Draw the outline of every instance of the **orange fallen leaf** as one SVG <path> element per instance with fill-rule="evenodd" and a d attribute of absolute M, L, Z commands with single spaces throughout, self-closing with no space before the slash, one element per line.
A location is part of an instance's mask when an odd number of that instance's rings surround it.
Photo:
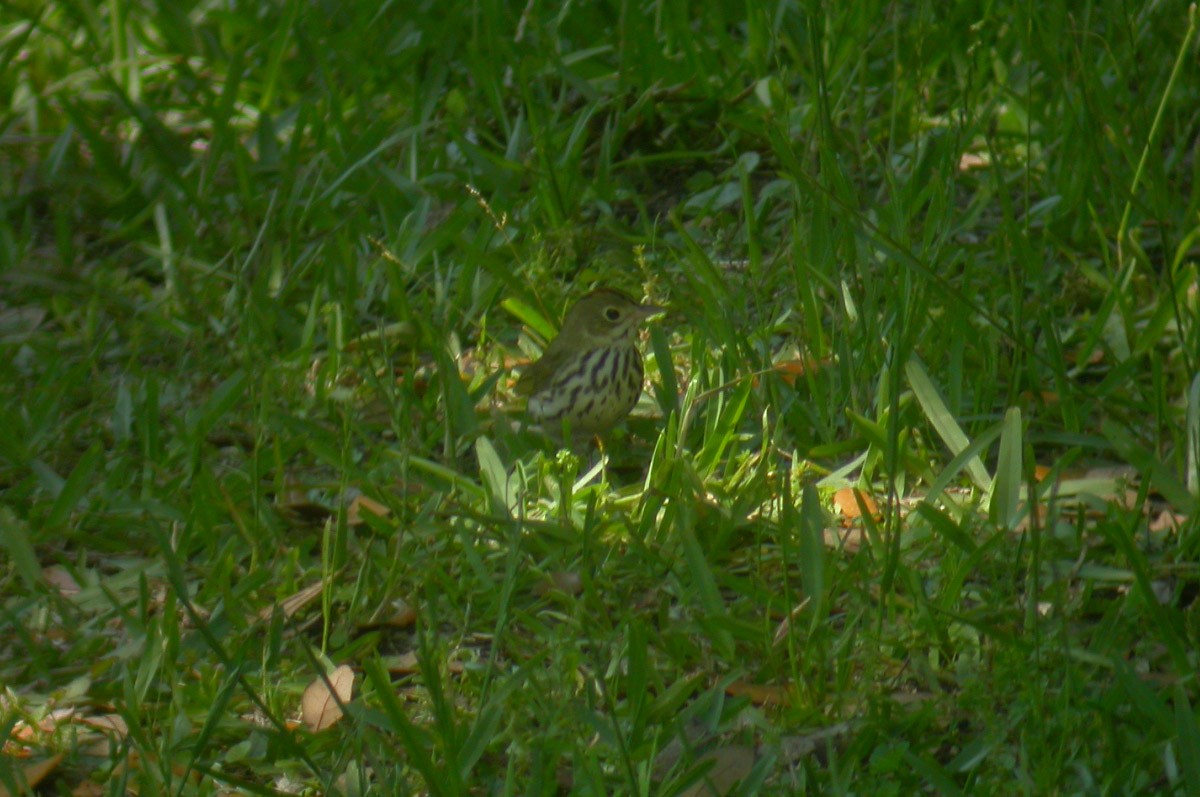
<path fill-rule="evenodd" d="M 775 372 L 786 383 L 791 385 L 808 374 L 818 370 L 826 363 L 811 356 L 803 357 L 785 360 L 772 364 L 770 370 Z M 753 385 L 758 386 L 758 377 L 756 374 L 753 378 Z"/>
<path fill-rule="evenodd" d="M 754 704 L 760 706 L 782 706 L 790 703 L 790 691 L 787 686 L 756 684 L 740 680 L 732 682 L 725 689 L 726 694 L 736 697 L 745 696 Z"/>
<path fill-rule="evenodd" d="M 856 520 L 862 516 L 860 505 L 866 509 L 868 514 L 874 517 L 878 517 L 879 513 L 878 507 L 872 497 L 853 487 L 845 487 L 838 490 L 834 495 L 833 502 L 839 511 L 844 522 Z"/>

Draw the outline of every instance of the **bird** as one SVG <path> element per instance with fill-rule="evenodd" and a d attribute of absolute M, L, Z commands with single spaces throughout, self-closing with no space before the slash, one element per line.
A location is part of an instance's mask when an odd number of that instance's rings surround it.
<path fill-rule="evenodd" d="M 553 437 L 570 435 L 574 441 L 606 433 L 622 421 L 635 406 L 642 391 L 644 368 L 637 346 L 637 331 L 646 320 L 665 312 L 665 308 L 651 304 L 641 304 L 622 291 L 606 287 L 593 290 L 580 298 L 566 313 L 560 332 L 551 342 L 541 357 L 524 369 L 516 385 L 517 393 L 528 396 L 525 413 Z"/>

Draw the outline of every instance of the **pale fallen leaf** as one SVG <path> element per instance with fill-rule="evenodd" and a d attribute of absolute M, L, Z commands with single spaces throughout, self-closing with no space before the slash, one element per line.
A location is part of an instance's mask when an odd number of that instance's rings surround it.
<path fill-rule="evenodd" d="M 396 656 L 388 657 L 385 661 L 386 668 L 389 673 L 395 675 L 403 675 L 412 674 L 418 672 L 420 665 L 415 651 L 410 651 Z"/>
<path fill-rule="evenodd" d="M 392 512 L 388 507 L 362 494 L 358 494 L 352 500 L 347 509 L 346 523 L 351 526 L 358 526 L 365 523 L 364 512 L 380 518 L 385 518 Z"/>
<path fill-rule="evenodd" d="M 800 615 L 810 602 L 810 597 L 805 597 L 799 604 L 795 606 L 786 618 L 781 622 L 777 628 L 773 638 L 773 644 L 777 645 L 786 639 L 790 631 L 791 625 L 795 618 Z"/>
<path fill-rule="evenodd" d="M 3 747 L 3 754 L 7 756 L 28 757 L 33 753 L 30 749 L 21 747 L 21 743 L 35 744 L 44 737 L 55 733 L 59 726 L 73 721 L 76 711 L 75 707 L 65 707 L 51 711 L 39 720 L 36 725 L 31 725 L 23 721 L 19 721 L 14 724 Z"/>
<path fill-rule="evenodd" d="M 533 591 L 536 596 L 542 597 L 552 592 L 557 591 L 573 596 L 581 594 L 583 587 L 582 578 L 578 572 L 564 571 L 555 571 L 550 573 L 548 578 L 541 581 L 535 585 Z"/>
<path fill-rule="evenodd" d="M 1147 529 L 1151 532 L 1178 531 L 1187 522 L 1187 516 L 1164 509 L 1154 518 L 1149 523 Z"/>
<path fill-rule="evenodd" d="M 407 675 L 416 673 L 420 671 L 420 664 L 416 651 L 410 651 L 399 655 L 385 658 L 385 667 L 390 674 L 397 675 Z M 453 659 L 447 662 L 446 669 L 451 674 L 460 674 L 465 671 L 465 664 L 461 661 Z"/>
<path fill-rule="evenodd" d="M 284 617 L 292 617 L 301 609 L 321 594 L 324 586 L 323 582 L 319 581 L 293 594 L 277 605 Z M 270 620 L 277 606 L 273 605 L 265 608 L 259 612 L 258 619 L 262 621 Z"/>
<path fill-rule="evenodd" d="M 741 745 L 719 748 L 701 757 L 697 763 L 713 762 L 712 767 L 702 779 L 687 789 L 680 793 L 681 797 L 720 797 L 734 792 L 735 787 L 753 768 L 755 761 L 755 752 L 753 748 Z"/>
<path fill-rule="evenodd" d="M 965 152 L 961 155 L 958 167 L 960 171 L 972 171 L 987 168 L 990 164 L 990 158 L 984 154 Z"/>
<path fill-rule="evenodd" d="M 78 718 L 77 723 L 100 733 L 91 733 L 81 734 L 79 739 L 80 749 L 85 751 L 87 755 L 102 756 L 108 756 L 116 743 L 128 736 L 128 726 L 122 715 L 108 714 Z M 84 746 L 84 741 L 89 742 Z"/>
<path fill-rule="evenodd" d="M 79 718 L 79 723 L 97 730 L 123 738 L 128 735 L 128 725 L 122 716 L 114 713 Z"/>
<path fill-rule="evenodd" d="M 843 722 L 828 727 L 815 729 L 808 733 L 784 736 L 780 739 L 779 750 L 782 761 L 794 766 L 800 766 L 805 759 L 815 758 L 819 764 L 824 762 L 831 747 L 839 747 L 838 742 L 852 733 L 859 723 Z"/>
<path fill-rule="evenodd" d="M 865 536 L 861 525 L 855 525 L 841 530 L 827 528 L 823 530 L 823 542 L 825 546 L 841 550 L 851 554 L 857 552 L 861 547 Z"/>
<path fill-rule="evenodd" d="M 43 577 L 47 585 L 56 590 L 64 597 L 71 597 L 81 592 L 81 587 L 69 572 L 60 565 L 53 565 L 43 569 Z"/>
<path fill-rule="evenodd" d="M 341 665 L 332 671 L 327 678 L 318 678 L 308 685 L 303 694 L 301 704 L 303 722 L 310 730 L 315 732 L 327 729 L 336 723 L 344 715 L 341 705 L 351 701 L 355 676 L 353 669 L 347 665 Z"/>

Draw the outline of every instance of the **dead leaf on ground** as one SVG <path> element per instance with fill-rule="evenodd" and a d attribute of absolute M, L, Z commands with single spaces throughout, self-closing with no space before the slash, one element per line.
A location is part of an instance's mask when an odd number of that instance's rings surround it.
<path fill-rule="evenodd" d="M 408 628 L 415 624 L 418 616 L 416 611 L 408 602 L 401 598 L 397 598 L 392 603 L 392 614 L 385 622 L 388 626 L 396 628 Z"/>
<path fill-rule="evenodd" d="M 824 529 L 823 534 L 823 541 L 825 546 L 845 551 L 849 553 L 855 553 L 861 548 L 864 535 L 862 527 L 856 525 L 841 531 L 837 529 Z"/>
<path fill-rule="evenodd" d="M 557 591 L 574 596 L 581 594 L 583 587 L 582 578 L 578 572 L 566 571 L 553 571 L 547 578 L 542 580 L 534 586 L 533 591 L 537 597 L 542 597 L 552 592 Z"/>
<path fill-rule="evenodd" d="M 334 515 L 333 510 L 324 505 L 308 499 L 302 493 L 294 493 L 287 496 L 281 496 L 276 502 L 275 508 L 283 518 L 294 525 L 303 526 L 318 526 Z"/>
<path fill-rule="evenodd" d="M 753 704 L 761 707 L 776 706 L 784 706 L 790 704 L 790 691 L 788 687 L 783 685 L 777 685 L 757 684 L 745 681 L 737 680 L 726 686 L 725 690 L 726 694 L 735 697 L 747 697 Z"/>
<path fill-rule="evenodd" d="M 85 779 L 73 788 L 70 793 L 72 797 L 101 797 L 106 793 L 106 789 L 104 785 L 94 780 Z"/>
<path fill-rule="evenodd" d="M 873 518 L 879 518 L 879 511 L 876 503 L 871 496 L 854 487 L 845 487 L 836 491 L 833 498 L 834 506 L 838 509 L 843 521 L 843 525 L 848 525 L 850 521 L 856 521 L 863 515 L 862 508 Z"/>
<path fill-rule="evenodd" d="M 810 356 L 806 356 L 782 361 L 773 364 L 772 368 L 786 384 L 792 384 L 809 374 L 816 372 L 826 365 L 828 361 L 822 361 Z"/>
<path fill-rule="evenodd" d="M 56 590 L 62 597 L 73 597 L 81 591 L 81 587 L 71 574 L 62 565 L 53 565 L 43 569 L 43 577 L 47 585 Z"/>
<path fill-rule="evenodd" d="M 351 526 L 360 526 L 366 522 L 364 513 L 368 513 L 379 518 L 385 518 L 389 516 L 391 511 L 388 507 L 362 494 L 358 494 L 352 499 L 347 510 L 347 523 Z"/>
<path fill-rule="evenodd" d="M 964 152 L 960 157 L 958 167 L 959 171 L 965 172 L 988 168 L 990 165 L 990 159 L 988 155 L 981 153 Z"/>
<path fill-rule="evenodd" d="M 390 675 L 407 675 L 414 674 L 420 671 L 420 663 L 416 651 L 409 651 L 402 654 L 385 659 L 385 666 Z M 465 666 L 463 662 L 453 659 L 447 662 L 446 668 L 449 673 L 457 675 L 465 671 Z"/>
<path fill-rule="evenodd" d="M 784 736 L 780 739 L 779 748 L 782 761 L 798 767 L 807 759 L 815 757 L 819 764 L 824 764 L 830 747 L 838 743 L 844 747 L 843 737 L 848 737 L 857 725 L 852 722 L 842 722 L 828 727 L 816 729 L 807 733 Z"/>
<path fill-rule="evenodd" d="M 113 713 L 79 718 L 79 723 L 102 732 L 113 734 L 122 739 L 128 735 L 128 725 L 121 715 Z"/>
<path fill-rule="evenodd" d="M 1147 529 L 1151 532 L 1178 532 L 1188 520 L 1187 516 L 1165 509 L 1149 522 Z"/>
<path fill-rule="evenodd" d="M 266 607 L 258 613 L 258 619 L 262 621 L 270 620 L 277 607 L 285 618 L 290 618 L 321 594 L 324 586 L 323 582 L 319 581 L 298 591 L 278 604 Z"/>
<path fill-rule="evenodd" d="M 18 783 L 22 781 L 31 791 L 56 769 L 59 764 L 63 759 L 63 754 L 59 753 L 49 758 L 38 762 L 27 764 L 22 768 L 22 776 Z M 0 797 L 9 797 L 9 792 L 0 784 Z"/>
<path fill-rule="evenodd" d="M 791 629 L 791 625 L 795 618 L 799 616 L 810 603 L 810 597 L 805 597 L 800 603 L 795 606 L 784 620 L 779 623 L 773 638 L 773 644 L 777 645 L 786 639 Z"/>
<path fill-rule="evenodd" d="M 34 754 L 34 750 L 23 745 L 36 745 L 46 737 L 56 732 L 60 726 L 72 722 L 76 713 L 75 707 L 64 707 L 52 711 L 38 721 L 35 726 L 20 720 L 14 724 L 0 751 L 4 756 L 26 758 Z"/>
<path fill-rule="evenodd" d="M 419 661 L 415 651 L 410 651 L 405 653 L 385 658 L 385 666 L 390 675 L 406 675 L 413 674 L 419 671 L 420 667 Z"/>
<path fill-rule="evenodd" d="M 697 763 L 713 762 L 713 766 L 702 779 L 687 789 L 680 793 L 681 797 L 721 797 L 735 792 L 735 788 L 750 772 L 753 768 L 756 758 L 754 749 L 743 745 L 732 745 L 717 749 L 701 757 Z"/>
<path fill-rule="evenodd" d="M 114 744 L 124 739 L 128 734 L 128 725 L 122 716 L 114 713 L 78 718 L 77 722 L 99 733 L 90 733 L 85 740 L 82 733 L 79 741 L 86 754 L 106 757 L 111 754 Z M 84 748 L 84 741 L 90 741 Z"/>
<path fill-rule="evenodd" d="M 308 685 L 303 694 L 301 704 L 303 723 L 313 732 L 324 730 L 335 724 L 344 715 L 341 705 L 351 701 L 355 676 L 353 669 L 347 665 L 341 665 L 332 671 L 327 678 L 318 678 Z"/>

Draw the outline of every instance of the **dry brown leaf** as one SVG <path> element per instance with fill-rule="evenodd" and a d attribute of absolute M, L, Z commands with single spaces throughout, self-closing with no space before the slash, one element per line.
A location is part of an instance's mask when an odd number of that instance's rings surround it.
<path fill-rule="evenodd" d="M 825 761 L 825 754 L 835 742 L 842 742 L 856 727 L 858 723 L 842 722 L 829 727 L 816 729 L 809 733 L 781 737 L 779 746 L 782 759 L 795 767 L 801 765 L 806 758 L 815 757 L 821 762 Z"/>
<path fill-rule="evenodd" d="M 324 730 L 335 724 L 343 715 L 341 704 L 347 703 L 351 700 L 355 675 L 353 669 L 347 665 L 341 665 L 333 670 L 326 678 L 318 678 L 308 685 L 303 694 L 301 704 L 303 723 L 313 732 Z"/>
<path fill-rule="evenodd" d="M 69 723 L 74 719 L 76 712 L 75 707 L 67 707 L 54 710 L 38 721 L 37 725 L 31 725 L 19 720 L 13 727 L 4 743 L 2 752 L 4 756 L 21 757 L 28 757 L 34 753 L 31 749 L 22 746 L 23 743 L 35 744 L 43 737 L 54 733 L 61 725 Z"/>
<path fill-rule="evenodd" d="M 310 501 L 291 503 L 277 505 L 277 509 L 282 517 L 289 522 L 296 525 L 309 526 L 317 526 L 325 522 L 334 515 L 333 511 L 326 506 Z"/>
<path fill-rule="evenodd" d="M 416 610 L 406 601 L 400 598 L 393 600 L 392 607 L 393 611 L 391 616 L 386 622 L 387 625 L 395 628 L 408 628 L 415 624 L 418 616 Z"/>
<path fill-rule="evenodd" d="M 106 793 L 104 785 L 94 780 L 86 779 L 75 786 L 71 791 L 72 797 L 100 797 Z"/>
<path fill-rule="evenodd" d="M 841 531 L 834 529 L 824 529 L 823 534 L 823 542 L 827 547 L 840 549 L 850 553 L 855 553 L 861 548 L 864 536 L 863 528 L 856 525 Z"/>
<path fill-rule="evenodd" d="M 114 713 L 79 718 L 78 723 L 106 733 L 111 733 L 121 738 L 128 736 L 128 725 L 122 716 Z"/>
<path fill-rule="evenodd" d="M 420 671 L 420 664 L 416 651 L 410 651 L 399 655 L 387 658 L 384 663 L 389 674 L 398 675 L 407 675 L 416 673 Z M 461 661 L 452 659 L 447 662 L 446 667 L 447 672 L 458 675 L 465 671 L 465 664 Z"/>
<path fill-rule="evenodd" d="M 277 605 L 284 617 L 292 617 L 301 609 L 321 594 L 324 586 L 323 582 L 319 581 L 293 594 Z M 270 620 L 277 606 L 273 605 L 265 608 L 259 612 L 258 619 L 262 621 Z"/>
<path fill-rule="evenodd" d="M 964 152 L 960 157 L 958 169 L 965 172 L 987 168 L 990 164 L 990 160 L 986 155 L 977 153 Z"/>
<path fill-rule="evenodd" d="M 395 675 L 406 675 L 418 672 L 420 667 L 416 652 L 410 651 L 393 657 L 389 657 L 386 661 L 386 668 L 389 673 Z"/>
<path fill-rule="evenodd" d="M 1169 510 L 1162 510 L 1157 516 L 1150 521 L 1147 528 L 1151 532 L 1177 531 L 1187 522 L 1187 516 L 1173 512 Z"/>
<path fill-rule="evenodd" d="M 43 577 L 47 585 L 56 590 L 64 597 L 71 597 L 81 592 L 81 587 L 69 572 L 60 565 L 53 565 L 43 569 Z"/>
<path fill-rule="evenodd" d="M 742 696 L 749 698 L 752 703 L 759 706 L 784 706 L 790 702 L 790 692 L 788 687 L 780 685 L 770 685 L 756 684 L 739 680 L 731 683 L 725 688 L 726 694 L 737 697 Z"/>
<path fill-rule="evenodd" d="M 701 757 L 698 763 L 713 761 L 713 765 L 704 778 L 681 793 L 681 797 L 720 797 L 734 792 L 734 787 L 751 772 L 755 762 L 755 752 L 753 748 L 741 745 L 733 745 L 717 749 Z"/>
<path fill-rule="evenodd" d="M 799 379 L 810 373 L 817 371 L 822 367 L 823 363 L 812 357 L 804 357 L 775 363 L 772 368 L 786 384 L 793 384 Z"/>
<path fill-rule="evenodd" d="M 22 770 L 22 779 L 30 790 L 34 789 L 38 784 L 54 771 L 63 759 L 63 754 L 60 753 L 42 761 L 25 765 Z M 9 797 L 9 792 L 0 784 L 0 797 Z"/>
<path fill-rule="evenodd" d="M 810 597 L 805 597 L 799 604 L 794 607 L 786 618 L 781 622 L 777 628 L 773 638 L 773 644 L 777 645 L 787 638 L 792 623 L 810 603 Z"/>
<path fill-rule="evenodd" d="M 103 756 L 109 755 L 115 743 L 125 738 L 128 734 L 128 726 L 123 717 L 117 714 L 106 714 L 87 717 L 79 717 L 77 723 L 99 732 L 99 734 L 86 734 L 87 740 L 81 733 L 80 744 L 86 741 L 91 742 L 82 748 L 88 755 Z"/>
<path fill-rule="evenodd" d="M 390 509 L 384 505 L 362 494 L 358 494 L 352 500 L 347 510 L 347 523 L 352 526 L 357 526 L 365 524 L 364 513 L 368 513 L 379 518 L 387 518 L 390 514 Z"/>
<path fill-rule="evenodd" d="M 878 517 L 879 513 L 877 505 L 871 496 L 856 488 L 850 487 L 844 487 L 835 492 L 833 499 L 834 506 L 838 509 L 844 522 L 858 520 L 862 514 L 858 499 L 861 499 L 862 505 L 872 517 Z"/>

